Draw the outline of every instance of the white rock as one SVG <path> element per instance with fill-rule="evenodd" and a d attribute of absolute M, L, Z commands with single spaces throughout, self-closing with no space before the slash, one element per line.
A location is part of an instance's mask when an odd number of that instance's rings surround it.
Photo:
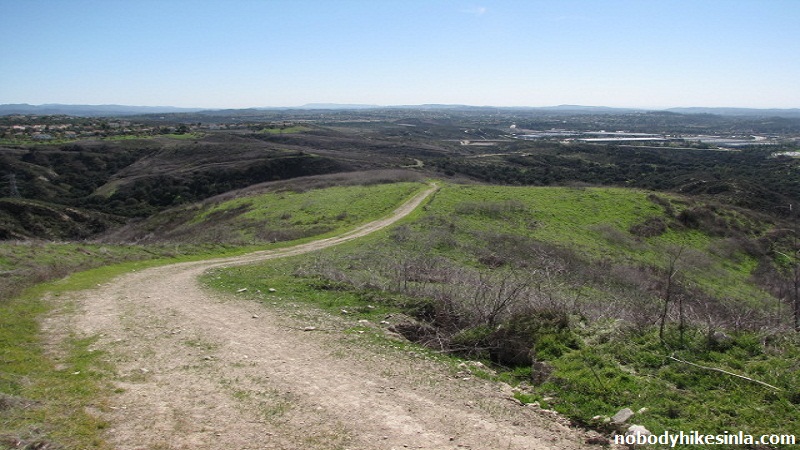
<path fill-rule="evenodd" d="M 638 440 L 639 436 L 647 437 L 651 435 L 652 433 L 642 425 L 631 425 L 626 432 L 626 436 L 635 436 Z"/>
<path fill-rule="evenodd" d="M 624 408 L 617 412 L 611 419 L 614 423 L 619 424 L 624 423 L 634 416 L 633 411 L 629 408 Z"/>

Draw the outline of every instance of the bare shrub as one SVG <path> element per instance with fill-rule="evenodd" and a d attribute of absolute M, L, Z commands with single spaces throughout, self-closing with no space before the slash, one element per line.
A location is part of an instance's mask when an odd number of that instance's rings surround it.
<path fill-rule="evenodd" d="M 668 228 L 667 224 L 662 217 L 654 217 L 647 218 L 640 222 L 631 226 L 629 232 L 633 235 L 646 238 L 659 236 L 666 232 Z"/>
<path fill-rule="evenodd" d="M 664 209 L 665 214 L 669 217 L 675 217 L 675 211 L 670 200 L 659 196 L 655 194 L 649 194 L 647 198 L 652 202 L 660 206 Z"/>
<path fill-rule="evenodd" d="M 629 234 L 610 224 L 599 224 L 591 227 L 591 230 L 599 234 L 600 236 L 611 244 L 620 247 L 633 248 L 637 246 L 636 240 Z"/>
<path fill-rule="evenodd" d="M 296 229 L 277 229 L 265 227 L 259 227 L 254 230 L 254 238 L 259 241 L 270 242 L 277 242 L 295 240 L 309 235 L 309 233 Z"/>
<path fill-rule="evenodd" d="M 478 255 L 478 262 L 490 268 L 495 269 L 500 267 L 509 263 L 508 259 L 505 258 L 501 255 L 495 252 L 489 251 L 484 251 L 482 255 Z"/>
<path fill-rule="evenodd" d="M 494 219 L 499 219 L 507 217 L 513 214 L 526 211 L 526 206 L 521 202 L 517 200 L 507 200 L 503 202 L 490 202 L 486 201 L 476 202 L 462 202 L 455 206 L 455 213 L 463 215 L 478 215 Z"/>
<path fill-rule="evenodd" d="M 708 249 L 709 253 L 721 258 L 728 259 L 734 261 L 740 260 L 740 257 L 743 252 L 743 247 L 741 244 L 741 240 L 734 238 L 727 238 L 715 241 L 710 244 Z"/>
<path fill-rule="evenodd" d="M 681 256 L 681 260 L 683 267 L 680 269 L 685 272 L 690 272 L 694 271 L 701 272 L 708 272 L 711 268 L 714 262 L 707 253 L 691 248 L 685 248 Z"/>
<path fill-rule="evenodd" d="M 652 269 L 640 266 L 635 266 L 619 264 L 615 264 L 610 266 L 605 273 L 606 279 L 609 283 L 613 283 L 626 288 L 637 290 L 641 292 L 651 292 L 659 289 L 659 280 L 656 280 L 654 271 Z"/>
<path fill-rule="evenodd" d="M 362 171 L 344 172 L 331 174 L 299 177 L 287 180 L 260 183 L 240 190 L 214 197 L 213 201 L 219 202 L 242 196 L 248 196 L 266 192 L 276 192 L 285 191 L 302 192 L 336 186 L 372 185 L 405 182 L 424 182 L 425 178 L 421 173 L 411 170 L 390 169 L 386 170 Z"/>
<path fill-rule="evenodd" d="M 734 261 L 741 261 L 742 256 L 748 256 L 754 258 L 763 259 L 767 256 L 769 244 L 764 240 L 751 238 L 744 236 L 737 236 L 713 241 L 708 248 L 708 252 L 718 257 Z"/>
<path fill-rule="evenodd" d="M 482 355 L 490 357 L 496 362 L 508 365 L 530 364 L 532 357 L 531 349 L 535 339 L 529 333 L 543 321 L 541 316 L 566 318 L 574 304 L 559 294 L 545 289 L 547 282 L 542 279 L 552 277 L 548 271 L 506 270 L 489 273 L 458 267 L 444 258 L 407 258 L 389 261 L 383 264 L 384 273 L 394 279 L 393 286 L 408 295 L 432 299 L 432 310 L 426 318 L 437 330 L 435 345 L 473 356 Z M 431 333 L 425 333 L 425 339 L 430 339 Z M 523 318 L 537 316 L 526 322 Z M 563 324 L 568 327 L 568 318 Z"/>
<path fill-rule="evenodd" d="M 713 236 L 730 237 L 744 237 L 760 233 L 765 227 L 763 220 L 758 214 L 742 209 L 721 206 L 712 203 L 689 207 L 680 212 L 676 217 L 677 221 L 688 228 L 699 230 Z"/>
<path fill-rule="evenodd" d="M 412 238 L 413 232 L 408 225 L 400 225 L 392 230 L 391 237 L 395 242 L 402 243 L 408 242 Z"/>
<path fill-rule="evenodd" d="M 443 250 L 453 249 L 458 247 L 459 243 L 454 235 L 452 230 L 447 228 L 440 227 L 431 230 L 427 233 L 425 235 L 419 243 L 425 248 L 429 248 Z"/>
<path fill-rule="evenodd" d="M 524 302 L 529 290 L 530 281 L 523 278 L 520 274 L 513 272 L 486 275 L 482 273 L 477 273 L 477 279 L 473 278 L 471 287 L 474 292 L 471 298 L 465 299 L 465 306 L 472 316 L 477 325 L 484 325 L 490 327 L 494 327 L 512 311 L 519 308 L 520 304 Z"/>
<path fill-rule="evenodd" d="M 572 333 L 569 316 L 562 310 L 530 309 L 520 312 L 509 318 L 487 338 L 490 356 L 493 362 L 508 366 L 529 366 L 535 361 L 542 359 L 550 359 L 557 358 L 570 349 L 579 348 L 579 343 Z"/>
<path fill-rule="evenodd" d="M 447 346 L 439 336 L 438 330 L 430 324 L 408 317 L 402 319 L 396 324 L 389 327 L 389 331 L 397 333 L 409 340 L 429 347 L 444 350 Z"/>
<path fill-rule="evenodd" d="M 660 308 L 660 304 L 654 296 L 643 293 L 640 295 L 635 295 L 616 298 L 614 302 L 609 302 L 603 313 L 598 318 L 618 318 L 638 332 L 643 332 L 656 324 L 659 316 Z"/>
<path fill-rule="evenodd" d="M 472 240 L 473 244 L 469 250 L 476 255 L 478 261 L 489 267 L 495 268 L 506 265 L 516 268 L 536 268 L 533 270 L 545 270 L 551 273 L 564 273 L 567 269 L 576 267 L 579 259 L 571 250 L 555 246 L 523 236 L 490 231 L 479 231 L 472 234 L 476 237 Z"/>

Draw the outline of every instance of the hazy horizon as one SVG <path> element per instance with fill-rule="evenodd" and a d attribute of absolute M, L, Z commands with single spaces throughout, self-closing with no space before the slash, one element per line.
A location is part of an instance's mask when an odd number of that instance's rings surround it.
<path fill-rule="evenodd" d="M 641 108 L 624 106 L 588 105 L 567 104 L 534 106 L 528 105 L 509 106 L 505 105 L 485 105 L 430 103 L 381 105 L 376 104 L 339 103 L 312 102 L 300 105 L 276 106 L 266 105 L 235 108 L 221 107 L 203 107 L 164 105 L 141 105 L 108 103 L 98 104 L 68 103 L 46 103 L 34 104 L 23 102 L 19 103 L 0 103 L 0 106 L 26 105 L 33 107 L 48 107 L 46 106 L 100 108 L 109 107 L 167 109 L 186 110 L 205 110 L 212 111 L 216 110 L 239 109 L 316 109 L 338 108 L 347 109 L 351 107 L 355 109 L 382 108 L 393 108 L 433 106 L 474 108 L 542 109 L 569 108 L 587 108 L 610 109 L 652 111 L 661 111 L 687 109 L 721 109 L 784 110 L 796 110 L 800 109 L 796 107 L 778 108 L 756 108 L 733 106 L 685 105 L 656 108 Z"/>
<path fill-rule="evenodd" d="M 800 1 L 773 0 L 643 2 L 630 0 L 588 1 L 390 1 L 236 0 L 108 1 L 0 0 L 0 39 L 8 44 L 0 69 L 0 104 L 131 105 L 210 109 L 296 107 L 314 103 L 367 104 L 382 106 L 437 104 L 504 107 L 600 106 L 639 109 L 664 109 L 685 107 L 783 109 L 800 108 L 800 60 L 794 56 L 800 33 L 794 22 L 800 15 Z"/>

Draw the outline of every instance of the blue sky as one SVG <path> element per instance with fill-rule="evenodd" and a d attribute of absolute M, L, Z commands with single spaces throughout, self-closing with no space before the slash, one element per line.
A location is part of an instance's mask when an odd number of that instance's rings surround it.
<path fill-rule="evenodd" d="M 800 0 L 553 0 L 547 1 L 367 0 L 0 0 L 0 103 L 116 104 L 228 108 L 301 105 L 308 103 L 360 103 L 386 105 L 436 103 L 506 106 L 543 106 L 570 104 L 660 108 L 683 106 L 800 107 Z"/>

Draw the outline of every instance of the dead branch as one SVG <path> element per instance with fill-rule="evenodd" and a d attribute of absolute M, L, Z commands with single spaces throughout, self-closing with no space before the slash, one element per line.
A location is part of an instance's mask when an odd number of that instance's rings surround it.
<path fill-rule="evenodd" d="M 701 365 L 680 359 L 670 355 L 668 358 L 675 361 L 695 367 L 703 369 L 717 372 L 756 383 L 774 390 L 781 392 L 784 390 L 777 387 L 756 379 L 737 374 L 717 368 L 706 366 Z"/>

